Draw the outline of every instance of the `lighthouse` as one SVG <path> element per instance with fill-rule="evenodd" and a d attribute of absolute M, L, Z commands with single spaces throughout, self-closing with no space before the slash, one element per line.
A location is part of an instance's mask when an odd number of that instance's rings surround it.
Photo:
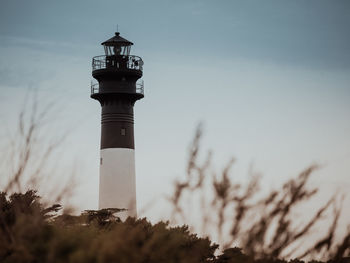
<path fill-rule="evenodd" d="M 134 118 L 134 113 L 133 109 L 136 101 L 144 97 L 142 76 L 143 74 L 143 61 L 139 56 L 130 55 L 130 50 L 133 43 L 120 36 L 120 32 L 116 32 L 114 36 L 101 44 L 104 49 L 105 55 L 92 57 L 92 75 L 98 82 L 91 84 L 91 98 L 98 100 L 101 106 L 101 130 L 100 153 L 99 197 L 99 209 L 110 208 L 123 208 L 127 209 L 121 217 L 133 216 L 136 217 L 136 193 L 135 170 Z"/>

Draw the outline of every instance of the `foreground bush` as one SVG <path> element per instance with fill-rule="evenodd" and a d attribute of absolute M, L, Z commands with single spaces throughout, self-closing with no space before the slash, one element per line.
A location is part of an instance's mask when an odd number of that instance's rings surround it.
<path fill-rule="evenodd" d="M 7 198 L 5 193 L 0 194 L 0 262 L 127 262 L 209 262 L 215 258 L 214 253 L 217 248 L 210 240 L 201 238 L 191 234 L 186 226 L 178 227 L 169 227 L 167 223 L 161 222 L 153 225 L 145 219 L 128 218 L 125 222 L 120 222 L 117 217 L 113 216 L 113 210 L 103 210 L 96 212 L 88 211 L 79 216 L 73 216 L 65 214 L 57 216 L 57 212 L 60 206 L 56 205 L 45 209 L 34 191 L 29 191 L 24 194 L 14 194 Z"/>
<path fill-rule="evenodd" d="M 96 211 L 87 211 L 78 216 L 74 216 L 67 214 L 58 215 L 61 205 L 55 205 L 45 208 L 40 201 L 35 191 L 28 191 L 23 194 L 17 193 L 7 197 L 6 193 L 0 193 L 0 262 L 116 262 L 203 262 L 223 263 L 258 262 L 287 262 L 275 259 L 256 260 L 246 255 L 238 248 L 226 249 L 221 255 L 215 256 L 218 246 L 214 244 L 207 238 L 200 238 L 190 233 L 187 226 L 177 227 L 170 227 L 168 223 L 160 222 L 153 225 L 145 219 L 128 218 L 125 222 L 121 222 L 118 217 L 114 216 L 118 209 L 107 209 Z M 294 263 L 304 261 L 289 261 Z"/>

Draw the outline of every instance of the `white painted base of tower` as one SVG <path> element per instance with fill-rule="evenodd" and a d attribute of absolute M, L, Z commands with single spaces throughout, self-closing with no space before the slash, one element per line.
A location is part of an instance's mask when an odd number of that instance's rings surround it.
<path fill-rule="evenodd" d="M 116 214 L 123 220 L 129 216 L 136 217 L 136 193 L 135 170 L 135 155 L 133 149 L 123 148 L 109 148 L 107 149 L 102 149 L 100 153 L 100 171 L 99 194 L 99 209 L 108 208 L 124 208 L 129 210 Z"/>

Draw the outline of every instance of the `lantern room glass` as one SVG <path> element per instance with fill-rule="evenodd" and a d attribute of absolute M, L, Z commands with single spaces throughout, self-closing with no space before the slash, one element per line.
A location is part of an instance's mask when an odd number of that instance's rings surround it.
<path fill-rule="evenodd" d="M 131 46 L 130 45 L 124 46 L 118 45 L 114 45 L 116 46 L 104 46 L 104 48 L 106 56 L 113 56 L 117 55 L 128 56 L 130 53 Z"/>

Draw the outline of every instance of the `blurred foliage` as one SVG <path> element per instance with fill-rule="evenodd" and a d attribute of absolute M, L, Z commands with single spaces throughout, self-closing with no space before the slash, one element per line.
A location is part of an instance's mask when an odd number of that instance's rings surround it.
<path fill-rule="evenodd" d="M 41 204 L 40 197 L 33 190 L 22 193 L 16 193 L 8 196 L 3 191 L 0 195 L 0 262 L 85 262 L 166 262 L 190 262 L 235 263 L 265 263 L 269 262 L 282 263 L 287 261 L 269 258 L 256 260 L 252 257 L 244 254 L 240 248 L 231 248 L 224 250 L 222 254 L 215 255 L 219 246 L 214 244 L 207 238 L 201 238 L 190 232 L 187 226 L 175 227 L 170 227 L 167 222 L 160 222 L 153 225 L 145 219 L 128 218 L 123 222 L 115 215 L 120 210 L 110 209 L 105 209 L 97 211 L 85 211 L 79 216 L 75 216 L 64 213 L 59 213 L 61 206 L 56 204 L 47 208 Z M 333 262 L 350 262 L 343 258 Z M 297 260 L 291 260 L 290 263 L 305 262 Z"/>
<path fill-rule="evenodd" d="M 225 261 L 225 255 L 239 255 L 239 250 L 231 248 L 237 245 L 242 248 L 246 255 L 242 255 L 242 261 L 256 260 L 265 258 L 274 259 L 297 257 L 301 259 L 306 258 L 314 258 L 339 261 L 342 257 L 350 257 L 350 225 L 340 238 L 335 235 L 342 208 L 342 199 L 335 195 L 324 204 L 302 214 L 305 218 L 297 218 L 295 212 L 300 210 L 300 205 L 307 203 L 318 192 L 318 188 L 310 187 L 309 182 L 310 176 L 318 167 L 314 165 L 309 167 L 300 173 L 298 177 L 290 179 L 282 185 L 281 189 L 274 190 L 266 194 L 260 193 L 260 176 L 250 171 L 248 183 L 244 184 L 234 182 L 231 170 L 235 160 L 231 159 L 221 173 L 212 172 L 211 167 L 211 153 L 209 152 L 202 162 L 200 156 L 201 151 L 200 142 L 203 130 L 200 125 L 190 146 L 186 177 L 175 182 L 173 195 L 169 199 L 173 208 L 172 223 L 190 223 L 196 215 L 194 229 L 217 240 L 225 251 L 221 262 L 241 262 L 232 260 Z M 309 219 L 305 214 L 314 213 Z M 322 226 L 321 231 L 314 232 Z"/>
<path fill-rule="evenodd" d="M 207 238 L 200 238 L 190 233 L 187 226 L 177 227 L 169 227 L 168 222 L 160 222 L 153 225 L 145 219 L 128 218 L 125 222 L 121 222 L 114 214 L 119 211 L 112 209 L 105 209 L 98 211 L 87 211 L 78 216 L 74 216 L 67 214 L 58 215 L 59 204 L 47 208 L 43 207 L 39 198 L 34 191 L 29 191 L 23 194 L 16 193 L 7 198 L 6 193 L 1 193 L 0 208 L 0 262 L 212 262 L 215 258 L 214 253 L 218 246 L 214 244 Z"/>
<path fill-rule="evenodd" d="M 64 166 L 59 161 L 62 157 L 59 153 L 59 148 L 66 138 L 69 131 L 55 129 L 54 132 L 49 128 L 57 118 L 57 112 L 55 112 L 55 103 L 48 101 L 44 102 L 37 99 L 37 93 L 33 91 L 27 95 L 23 103 L 23 107 L 20 112 L 18 118 L 17 128 L 10 129 L 4 138 L 4 141 L 0 141 L 3 151 L 0 151 L 0 169 L 1 173 L 0 182 L 0 189 L 8 193 L 22 192 L 31 189 L 37 189 L 48 200 L 52 202 L 62 202 L 70 199 L 75 184 L 73 169 Z M 57 169 L 58 162 L 61 168 Z M 5 131 L 6 124 L 3 128 Z M 73 175 L 69 176 L 70 172 Z M 66 167 L 68 171 L 65 171 Z"/>

